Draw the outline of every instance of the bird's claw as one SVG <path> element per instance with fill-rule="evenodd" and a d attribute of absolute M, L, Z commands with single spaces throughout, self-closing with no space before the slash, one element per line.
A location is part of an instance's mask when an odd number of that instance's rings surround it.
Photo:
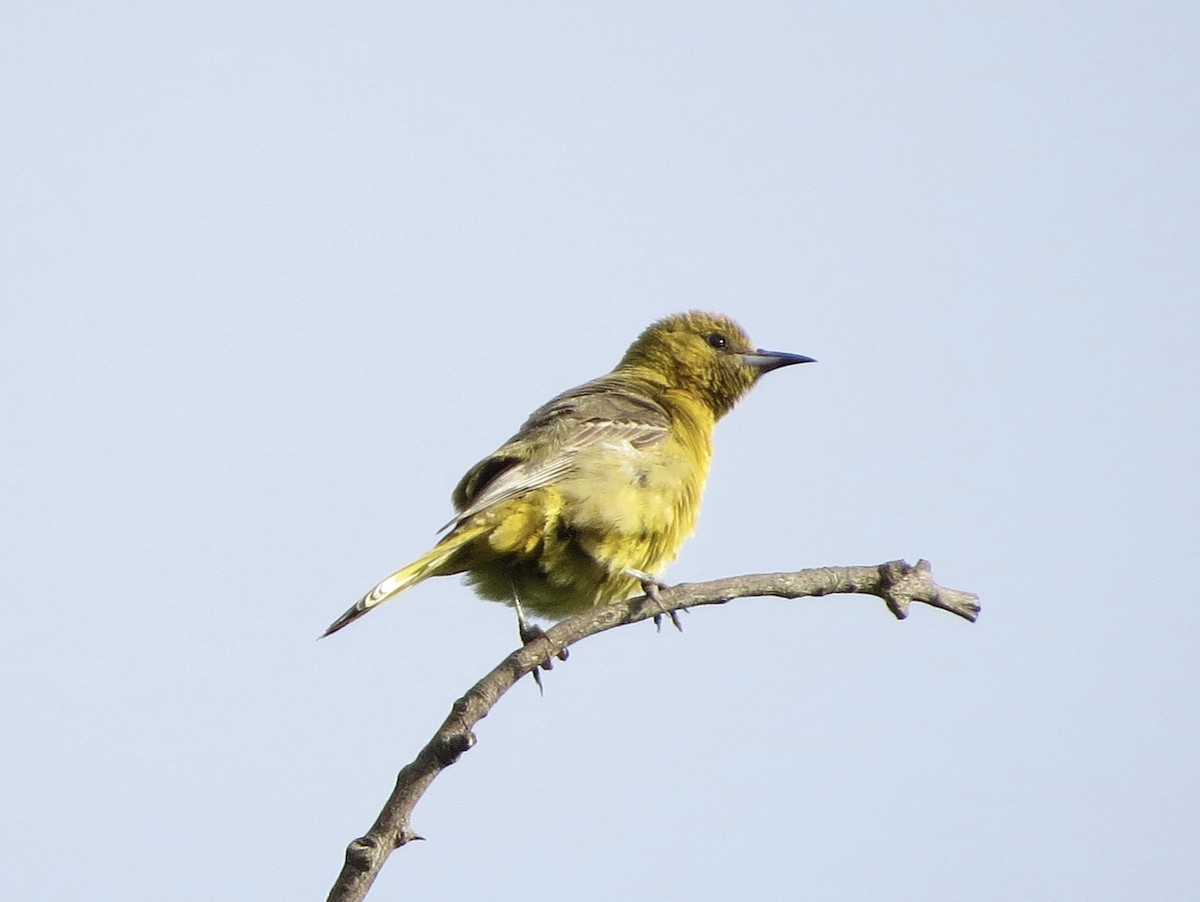
<path fill-rule="evenodd" d="M 660 590 L 666 588 L 665 584 L 651 578 L 640 581 L 642 588 L 646 596 L 659 608 L 659 612 L 652 617 L 657 631 L 661 632 L 662 617 L 666 615 L 678 631 L 683 632 L 683 626 L 675 610 L 666 610 L 661 598 Z"/>
<path fill-rule="evenodd" d="M 525 618 L 523 611 L 518 602 L 517 606 L 519 635 L 523 645 L 527 646 L 532 642 L 545 637 L 546 633 L 539 625 L 529 623 Z M 553 669 L 553 657 L 565 662 L 569 656 L 569 649 L 562 648 L 552 656 L 532 668 L 531 673 L 540 693 L 544 695 L 544 689 L 541 674 L 542 670 L 549 671 Z"/>
<path fill-rule="evenodd" d="M 519 616 L 518 623 L 519 635 L 523 645 L 527 645 L 536 640 L 545 637 L 545 631 L 539 626 L 535 624 L 531 624 L 525 620 L 523 616 Z"/>

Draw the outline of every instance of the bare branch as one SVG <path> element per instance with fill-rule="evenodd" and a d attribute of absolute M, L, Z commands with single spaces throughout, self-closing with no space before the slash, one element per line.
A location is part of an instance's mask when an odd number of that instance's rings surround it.
<path fill-rule="evenodd" d="M 933 581 L 929 563 L 922 559 L 914 566 L 898 560 L 875 566 L 818 568 L 788 573 L 747 575 L 703 583 L 677 585 L 660 591 L 661 606 L 644 596 L 602 606 L 564 620 L 509 656 L 454 703 L 450 714 L 418 756 L 401 770 L 392 793 L 369 832 L 348 845 L 344 865 L 327 902 L 362 902 L 391 851 L 419 837 L 412 829 L 409 818 L 415 806 L 435 777 L 477 742 L 472 728 L 517 680 L 573 644 L 591 635 L 688 607 L 724 603 L 735 598 L 766 596 L 795 598 L 842 594 L 869 594 L 883 599 L 897 619 L 904 619 L 914 601 L 940 608 L 973 622 L 981 609 L 976 595 L 939 586 Z"/>

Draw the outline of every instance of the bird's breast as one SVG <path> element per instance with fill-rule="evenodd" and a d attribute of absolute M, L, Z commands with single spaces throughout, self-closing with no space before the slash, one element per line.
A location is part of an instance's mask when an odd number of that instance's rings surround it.
<path fill-rule="evenodd" d="M 600 446 L 581 455 L 571 476 L 557 486 L 563 494 L 567 525 L 590 555 L 614 571 L 631 568 L 655 573 L 672 560 L 695 526 L 709 462 L 710 448 L 706 433 L 693 437 L 675 430 L 662 441 L 650 447 L 636 448 L 629 444 Z"/>

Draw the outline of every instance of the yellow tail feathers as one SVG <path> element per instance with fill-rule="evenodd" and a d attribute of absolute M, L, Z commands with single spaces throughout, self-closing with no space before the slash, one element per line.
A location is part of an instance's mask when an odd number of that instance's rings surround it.
<path fill-rule="evenodd" d="M 422 557 L 385 578 L 327 628 L 320 638 L 328 636 L 346 626 L 393 596 L 432 576 L 441 575 L 459 571 L 442 569 L 459 550 L 488 530 L 489 526 L 478 526 L 451 533 Z"/>

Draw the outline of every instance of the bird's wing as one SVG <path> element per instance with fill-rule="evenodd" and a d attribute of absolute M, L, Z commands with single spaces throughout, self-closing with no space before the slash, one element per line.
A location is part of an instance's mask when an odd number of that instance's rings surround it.
<path fill-rule="evenodd" d="M 461 522 L 497 504 L 554 483 L 573 472 L 580 451 L 608 444 L 615 450 L 636 453 L 662 441 L 667 436 L 670 420 L 665 408 L 634 390 L 603 377 L 559 395 L 533 413 L 515 436 L 469 471 L 456 487 L 453 500 L 459 512 L 450 525 Z"/>

